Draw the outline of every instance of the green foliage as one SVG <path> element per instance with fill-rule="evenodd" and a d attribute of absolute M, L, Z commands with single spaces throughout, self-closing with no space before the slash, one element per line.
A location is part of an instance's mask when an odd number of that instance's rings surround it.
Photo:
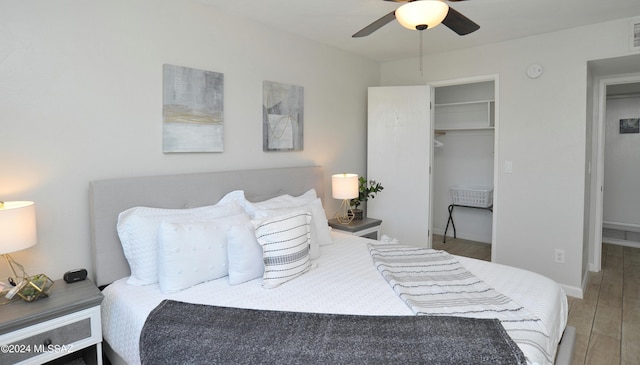
<path fill-rule="evenodd" d="M 362 203 L 374 198 L 376 194 L 383 190 L 384 188 L 381 183 L 371 180 L 367 181 L 365 177 L 359 176 L 359 194 L 358 198 L 350 199 L 350 205 L 356 210 Z"/>

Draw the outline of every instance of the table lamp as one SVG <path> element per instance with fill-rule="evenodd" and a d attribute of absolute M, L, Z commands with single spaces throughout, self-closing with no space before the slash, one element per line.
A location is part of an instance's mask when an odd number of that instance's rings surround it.
<path fill-rule="evenodd" d="M 340 224 L 349 224 L 353 219 L 353 212 L 350 206 L 350 200 L 358 197 L 359 193 L 358 174 L 350 174 L 345 173 L 339 174 L 332 175 L 332 197 L 336 199 L 343 199 L 340 208 L 336 213 L 335 217 Z"/>
<path fill-rule="evenodd" d="M 31 277 L 27 275 L 22 265 L 16 262 L 9 254 L 10 253 L 26 249 L 34 245 L 37 241 L 36 221 L 35 206 L 33 202 L 27 201 L 16 201 L 12 202 L 0 202 L 0 254 L 4 257 L 10 268 L 13 276 L 10 280 L 16 285 L 15 290 L 9 291 L 9 299 L 16 293 L 26 301 L 31 301 L 43 296 L 46 297 L 48 288 L 52 285 L 52 282 L 46 275 L 42 274 Z M 16 273 L 16 267 L 19 269 L 20 273 Z"/>

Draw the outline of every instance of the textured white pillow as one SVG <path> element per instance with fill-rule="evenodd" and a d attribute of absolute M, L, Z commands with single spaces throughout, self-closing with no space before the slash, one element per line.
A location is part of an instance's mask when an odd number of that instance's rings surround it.
<path fill-rule="evenodd" d="M 160 224 L 159 241 L 158 274 L 160 289 L 162 293 L 170 293 L 177 292 L 203 282 L 223 277 L 228 274 L 227 255 L 227 235 L 228 225 L 213 221 L 207 222 L 181 223 L 170 223 L 165 221 Z"/>
<path fill-rule="evenodd" d="M 322 203 L 321 199 L 317 197 L 316 189 L 312 189 L 297 197 L 286 195 L 281 197 L 280 203 L 289 207 L 301 206 L 309 204 L 312 215 L 312 227 L 315 227 L 316 233 L 315 233 L 317 241 L 320 246 L 333 244 L 330 233 L 330 229 Z"/>
<path fill-rule="evenodd" d="M 158 282 L 158 230 L 162 221 L 178 223 L 203 221 L 238 214 L 244 211 L 242 207 L 232 202 L 228 204 L 210 206 L 188 209 L 168 209 L 144 207 L 135 207 L 120 213 L 118 218 L 117 229 L 124 253 L 131 270 L 131 275 L 126 283 L 133 285 L 150 285 Z"/>
<path fill-rule="evenodd" d="M 246 210 L 246 205 L 247 201 L 245 198 L 245 194 L 243 190 L 236 190 L 228 193 L 219 200 L 216 204 L 217 205 L 223 205 L 231 203 L 235 203 L 234 202 Z"/>
<path fill-rule="evenodd" d="M 314 227 L 318 244 L 321 246 L 333 244 L 330 232 L 330 227 L 327 220 L 325 211 L 322 205 L 320 198 L 316 198 L 307 204 L 310 206 L 312 215 L 312 226 Z"/>
<path fill-rule="evenodd" d="M 317 194 L 315 189 L 311 189 L 296 198 L 290 195 L 281 195 L 264 201 L 256 202 L 252 202 L 246 201 L 245 206 L 244 206 L 248 214 L 254 219 L 257 210 L 274 209 L 288 208 L 289 207 L 302 205 L 311 201 L 317 198 Z"/>
<path fill-rule="evenodd" d="M 247 219 L 246 222 L 231 226 L 228 232 L 228 251 L 229 273 L 229 284 L 234 285 L 258 278 L 263 276 L 264 271 L 263 254 L 263 250 L 256 238 L 254 224 Z"/>
<path fill-rule="evenodd" d="M 263 257 L 265 269 L 262 286 L 266 288 L 274 288 L 301 275 L 310 268 L 309 250 L 310 240 L 309 227 L 311 218 L 309 213 L 298 211 L 281 216 L 269 218 L 256 224 L 255 232 L 257 240 L 263 249 Z"/>
<path fill-rule="evenodd" d="M 312 188 L 300 195 L 295 197 L 290 195 L 284 195 L 280 198 L 284 201 L 287 201 L 295 203 L 296 202 L 308 202 L 313 200 L 317 198 L 317 194 L 316 189 Z"/>

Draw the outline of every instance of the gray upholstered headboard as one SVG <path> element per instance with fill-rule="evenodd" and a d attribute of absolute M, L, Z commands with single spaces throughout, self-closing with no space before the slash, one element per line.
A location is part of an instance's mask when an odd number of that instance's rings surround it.
<path fill-rule="evenodd" d="M 321 166 L 305 167 L 263 169 L 157 176 L 104 180 L 90 182 L 91 243 L 93 267 L 93 280 L 98 285 L 106 285 L 120 278 L 130 275 L 130 270 L 122 249 L 116 230 L 117 217 L 120 212 L 135 206 L 144 206 L 164 208 L 177 208 L 196 207 L 214 204 L 227 193 L 234 190 L 244 190 L 248 200 L 259 201 L 283 193 L 299 195 L 311 188 L 315 188 L 320 198 L 324 199 L 324 174 Z"/>

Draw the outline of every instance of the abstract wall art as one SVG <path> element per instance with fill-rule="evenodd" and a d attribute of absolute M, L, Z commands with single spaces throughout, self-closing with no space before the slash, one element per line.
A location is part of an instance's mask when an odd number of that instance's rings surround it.
<path fill-rule="evenodd" d="M 296 151 L 303 150 L 303 132 L 304 98 L 303 87 L 275 82 L 269 81 L 263 81 L 263 151 Z"/>
<path fill-rule="evenodd" d="M 163 153 L 203 152 L 224 152 L 224 125 L 223 121 L 224 101 L 224 75 L 221 73 L 165 64 L 163 68 Z"/>

